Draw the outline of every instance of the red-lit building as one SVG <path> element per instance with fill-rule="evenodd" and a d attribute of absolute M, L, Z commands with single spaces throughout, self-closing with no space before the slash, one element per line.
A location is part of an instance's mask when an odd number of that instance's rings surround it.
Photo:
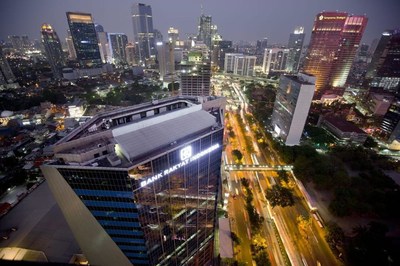
<path fill-rule="evenodd" d="M 315 19 L 310 42 L 304 64 L 303 71 L 316 76 L 316 97 L 320 96 L 329 89 L 335 93 L 340 95 L 345 84 L 353 61 L 368 20 L 366 16 L 357 16 L 349 15 L 345 12 L 322 12 L 317 15 Z"/>

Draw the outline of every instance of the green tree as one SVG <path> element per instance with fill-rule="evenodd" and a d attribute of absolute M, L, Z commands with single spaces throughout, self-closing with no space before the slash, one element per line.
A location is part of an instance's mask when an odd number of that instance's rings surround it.
<path fill-rule="evenodd" d="M 268 253 L 264 250 L 256 254 L 256 256 L 254 258 L 255 261 L 257 266 L 270 266 L 271 264 L 270 260 L 269 259 Z"/>
<path fill-rule="evenodd" d="M 270 188 L 266 189 L 266 197 L 267 199 L 270 203 L 272 207 L 279 206 L 283 207 L 292 206 L 294 205 L 294 198 L 291 189 L 284 187 L 280 185 L 274 185 Z"/>
<path fill-rule="evenodd" d="M 240 162 L 243 158 L 243 155 L 239 150 L 235 149 L 236 150 L 232 150 L 232 155 L 236 160 L 236 161 Z"/>

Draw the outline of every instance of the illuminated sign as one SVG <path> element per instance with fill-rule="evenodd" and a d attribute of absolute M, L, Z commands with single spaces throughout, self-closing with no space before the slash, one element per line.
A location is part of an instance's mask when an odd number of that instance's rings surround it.
<path fill-rule="evenodd" d="M 140 186 L 142 187 L 146 186 L 163 177 L 171 173 L 192 162 L 197 160 L 206 155 L 219 148 L 221 146 L 218 144 L 216 144 L 192 156 L 192 147 L 190 146 L 184 147 L 184 148 L 180 150 L 180 156 L 181 162 L 170 167 L 170 168 L 166 169 L 155 175 L 146 179 L 146 180 L 141 181 Z"/>
<path fill-rule="evenodd" d="M 183 161 L 190 158 L 192 155 L 192 147 L 190 146 L 188 146 L 184 148 L 180 151 L 180 157 L 181 161 Z"/>

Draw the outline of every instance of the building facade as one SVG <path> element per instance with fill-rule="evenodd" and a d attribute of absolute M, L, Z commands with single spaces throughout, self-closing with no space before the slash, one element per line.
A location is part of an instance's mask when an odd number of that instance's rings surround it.
<path fill-rule="evenodd" d="M 128 39 L 126 35 L 123 33 L 108 33 L 108 41 L 110 56 L 112 59 L 111 63 L 118 65 L 121 65 L 126 64 L 126 53 L 125 49 L 128 43 Z"/>
<path fill-rule="evenodd" d="M 263 65 L 262 70 L 266 75 L 270 74 L 270 72 L 284 72 L 286 69 L 286 67 L 290 50 L 289 49 L 279 48 L 268 48 L 270 49 L 265 49 L 263 61 Z"/>
<path fill-rule="evenodd" d="M 237 75 L 246 76 L 254 76 L 255 74 L 255 67 L 257 56 L 252 56 L 243 55 L 239 56 L 236 56 L 235 59 L 234 65 L 233 74 Z"/>
<path fill-rule="evenodd" d="M 102 67 L 102 62 L 98 42 L 97 36 L 94 24 L 92 18 L 91 14 L 87 13 L 81 13 L 67 12 L 67 16 L 69 27 L 73 42 L 77 58 L 81 67 L 84 68 L 93 68 Z"/>
<path fill-rule="evenodd" d="M 225 102 L 223 98 L 205 99 L 200 103 L 197 98 L 185 98 L 177 97 L 131 107 L 97 115 L 55 145 L 55 156 L 58 160 L 40 167 L 79 245 L 91 264 L 100 265 L 213 265 L 213 246 L 216 221 L 216 210 L 220 179 L 223 130 L 223 119 Z"/>
<path fill-rule="evenodd" d="M 135 3 L 132 8 L 133 33 L 135 43 L 137 47 L 136 51 L 137 55 L 137 61 L 142 64 L 143 64 L 149 59 L 153 57 L 154 58 L 156 52 L 155 48 L 154 35 L 153 23 L 152 14 L 152 10 L 150 5 L 139 3 Z"/>
<path fill-rule="evenodd" d="M 60 41 L 56 31 L 52 28 L 50 24 L 43 24 L 41 28 L 41 37 L 42 43 L 44 47 L 46 55 L 55 78 L 62 78 L 62 69 L 65 65 L 65 61 Z"/>
<path fill-rule="evenodd" d="M 304 38 L 305 38 L 304 27 L 296 27 L 296 28 L 293 33 L 291 33 L 289 38 L 288 47 L 289 51 L 286 64 L 286 72 L 293 73 L 297 73 L 297 72 L 299 68 L 300 59 L 303 46 Z"/>
<path fill-rule="evenodd" d="M 181 94 L 185 96 L 209 96 L 211 92 L 211 65 L 209 61 L 201 61 L 196 63 L 192 62 L 181 63 L 180 84 Z"/>
<path fill-rule="evenodd" d="M 354 16 L 344 12 L 320 12 L 315 18 L 310 42 L 304 64 L 303 72 L 313 74 L 316 78 L 316 84 L 317 94 L 323 94 L 322 90 L 339 88 L 339 93 L 344 86 L 357 51 L 361 39 L 367 24 L 367 17 L 363 16 Z"/>
<path fill-rule="evenodd" d="M 400 134 L 400 100 L 396 100 L 390 105 L 389 109 L 386 114 L 385 114 L 381 123 L 380 130 L 381 130 L 383 134 L 385 139 L 391 142 L 399 138 Z"/>
<path fill-rule="evenodd" d="M 102 61 L 104 63 L 110 62 L 112 60 L 109 60 L 109 50 L 108 35 L 106 31 L 105 33 L 103 26 L 99 24 L 95 24 L 95 28 L 98 40 L 99 48 Z"/>
<path fill-rule="evenodd" d="M 14 75 L 10 67 L 6 57 L 3 53 L 2 48 L 0 45 L 0 85 L 4 85 L 7 84 L 12 83 L 16 80 Z"/>
<path fill-rule="evenodd" d="M 212 28 L 212 18 L 211 16 L 207 16 L 203 14 L 202 14 L 199 19 L 198 32 L 197 40 L 200 41 L 201 41 L 205 44 L 206 44 L 209 49 L 211 48 Z"/>
<path fill-rule="evenodd" d="M 291 146 L 299 144 L 311 104 L 315 88 L 315 77 L 307 74 L 300 73 L 296 76 L 289 76 L 281 75 L 273 111 L 271 123 L 274 135 L 284 141 L 286 145 Z"/>

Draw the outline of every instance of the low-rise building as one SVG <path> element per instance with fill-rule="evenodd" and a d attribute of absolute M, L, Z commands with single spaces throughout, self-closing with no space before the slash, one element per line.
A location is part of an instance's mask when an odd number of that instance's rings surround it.
<path fill-rule="evenodd" d="M 335 117 L 328 116 L 326 117 L 322 117 L 319 124 L 333 135 L 340 141 L 345 142 L 355 142 L 361 144 L 363 144 L 368 136 L 367 133 L 362 130 L 352 123 L 343 119 Z"/>

